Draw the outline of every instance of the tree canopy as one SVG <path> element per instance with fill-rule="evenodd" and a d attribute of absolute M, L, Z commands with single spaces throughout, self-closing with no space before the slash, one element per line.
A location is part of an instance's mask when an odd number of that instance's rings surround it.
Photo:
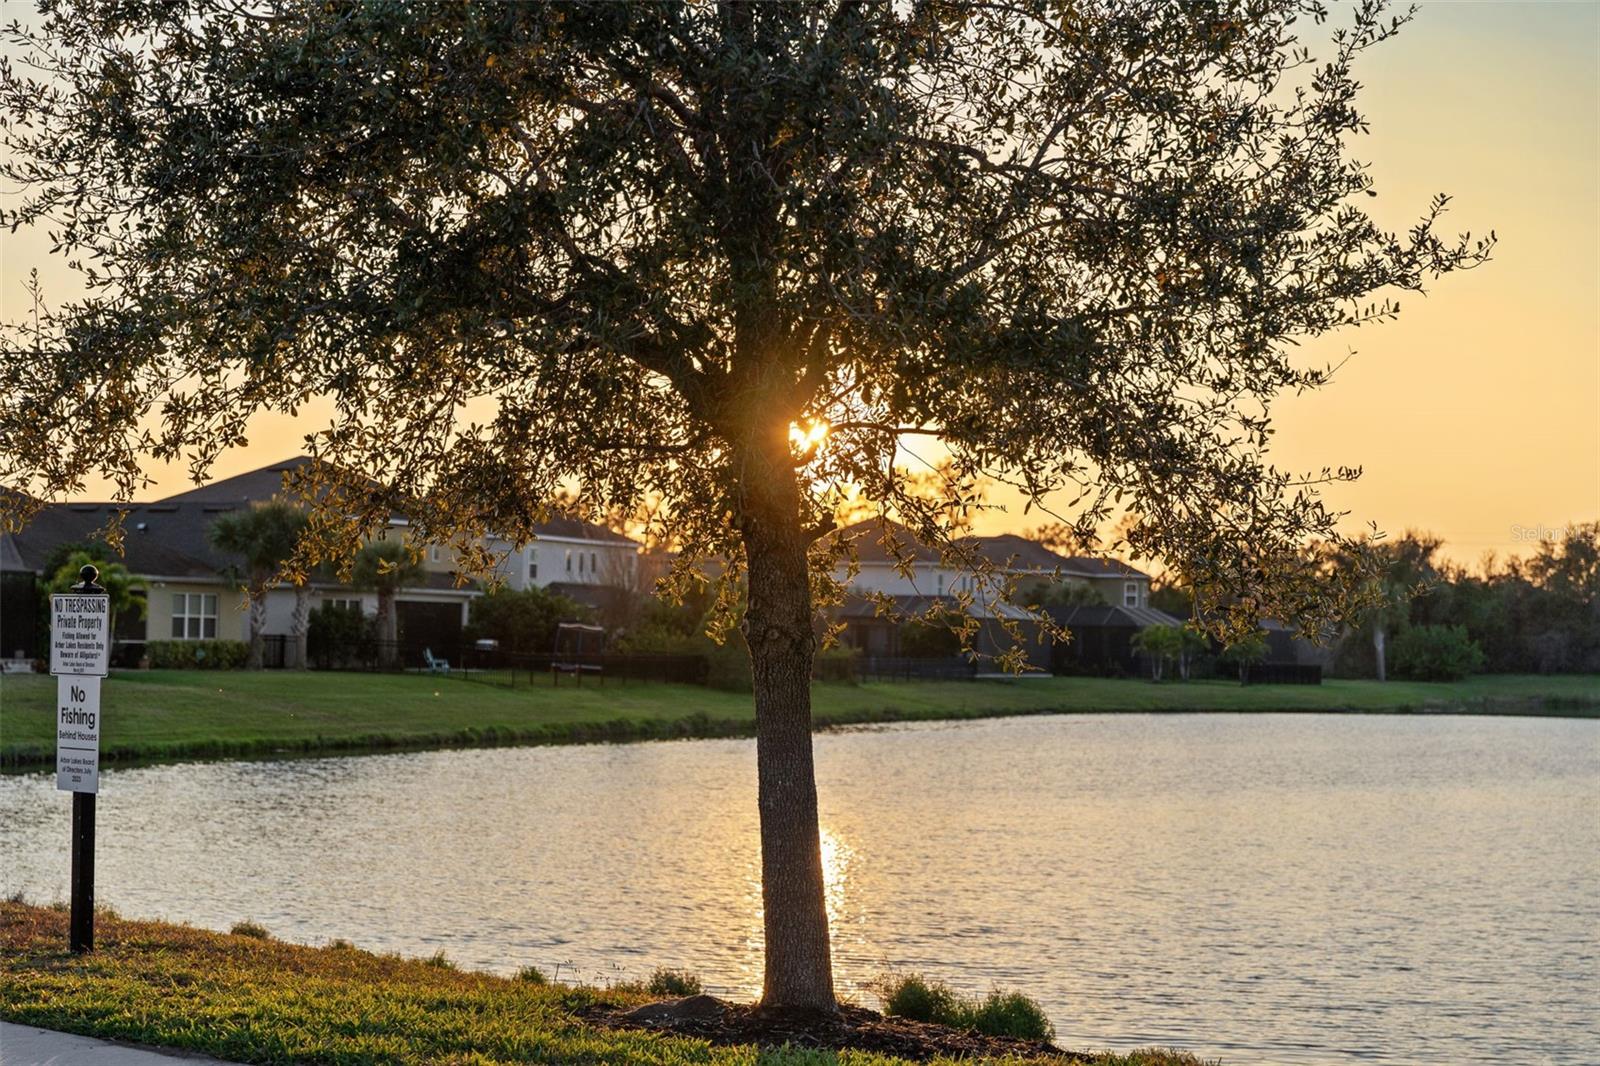
<path fill-rule="evenodd" d="M 199 478 L 262 409 L 296 411 L 331 396 L 336 415 L 308 435 L 319 533 L 353 538 L 401 509 L 420 537 L 468 549 L 487 525 L 514 541 L 528 538 L 562 487 L 596 511 L 651 500 L 687 560 L 714 554 L 748 579 L 744 624 L 757 703 L 769 1005 L 832 1007 L 808 726 L 813 610 L 833 561 L 812 548 L 844 494 L 856 491 L 946 549 L 979 475 L 1008 483 L 1085 532 L 1122 505 L 1138 515 L 1126 539 L 1244 614 L 1318 615 L 1328 590 L 1293 562 L 1305 537 L 1335 535 L 1315 483 L 1349 471 L 1281 472 L 1267 458 L 1274 397 L 1324 384 L 1329 370 L 1295 357 L 1299 340 L 1393 316 L 1390 295 L 1483 260 L 1491 242 L 1436 234 L 1443 195 L 1398 234 L 1369 217 L 1370 172 L 1348 149 L 1365 124 L 1356 106 L 1356 59 L 1402 23 L 1364 0 L 1332 27 L 1312 0 L 1171 3 L 951 0 L 905 3 L 432 4 L 66 0 L 14 37 L 29 59 L 0 71 L 6 178 L 25 192 L 7 223 L 51 226 L 62 253 L 81 265 L 89 295 L 9 332 L 0 377 L 0 479 L 42 495 L 70 491 L 97 472 L 133 493 L 144 456 L 188 460 Z M 936 441 L 951 471 L 936 499 L 906 492 L 900 446 Z"/>

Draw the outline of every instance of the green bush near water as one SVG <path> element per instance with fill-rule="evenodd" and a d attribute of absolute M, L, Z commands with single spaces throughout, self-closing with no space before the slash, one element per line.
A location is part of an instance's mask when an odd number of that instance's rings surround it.
<path fill-rule="evenodd" d="M 1054 1028 L 1037 1002 L 1018 992 L 993 991 L 981 1000 L 962 996 L 942 982 L 932 981 L 918 974 L 888 976 L 880 981 L 878 990 L 886 1014 L 976 1031 L 989 1035 L 1049 1041 L 1054 1038 Z"/>
<path fill-rule="evenodd" d="M 664 968 L 659 968 L 653 974 L 645 986 L 645 990 L 648 994 L 658 996 L 683 997 L 702 994 L 704 986 L 697 976 L 687 971 Z"/>

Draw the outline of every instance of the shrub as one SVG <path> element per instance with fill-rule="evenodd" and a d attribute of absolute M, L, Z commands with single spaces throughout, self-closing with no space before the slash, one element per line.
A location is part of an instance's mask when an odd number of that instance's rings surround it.
<path fill-rule="evenodd" d="M 981 1001 L 960 996 L 943 982 L 931 981 L 918 974 L 883 977 L 876 986 L 886 1014 L 976 1031 L 989 1035 L 1038 1040 L 1053 1040 L 1054 1030 L 1039 1003 L 1020 993 L 993 991 Z"/>
<path fill-rule="evenodd" d="M 439 969 L 453 971 L 458 969 L 457 965 L 447 957 L 444 951 L 440 949 L 433 955 L 423 960 L 424 965 Z"/>
<path fill-rule="evenodd" d="M 1458 625 L 1426 625 L 1408 628 L 1395 639 L 1393 647 L 1394 671 L 1398 677 L 1424 681 L 1453 681 L 1484 670 L 1485 656 L 1479 645 L 1469 637 L 1465 627 Z"/>
<path fill-rule="evenodd" d="M 234 935 L 248 937 L 256 939 L 269 939 L 270 934 L 264 927 L 256 923 L 248 921 L 242 921 L 234 924 L 229 931 Z"/>
<path fill-rule="evenodd" d="M 856 684 L 859 680 L 859 654 L 856 649 L 839 646 L 817 651 L 814 659 L 813 676 L 815 680 Z"/>
<path fill-rule="evenodd" d="M 970 1027 L 989 1035 L 1048 1041 L 1054 1037 L 1054 1029 L 1040 1005 L 1022 993 L 993 991 L 970 1014 Z"/>
<path fill-rule="evenodd" d="M 659 968 L 654 972 L 646 985 L 646 991 L 651 995 L 680 997 L 698 995 L 704 991 L 699 977 L 687 971 Z"/>
<path fill-rule="evenodd" d="M 529 965 L 520 968 L 516 976 L 517 980 L 534 985 L 545 985 L 549 983 L 549 977 L 536 966 Z"/>
<path fill-rule="evenodd" d="M 954 1024 L 949 1020 L 957 1014 L 959 1001 L 954 992 L 943 982 L 929 981 L 917 973 L 885 979 L 878 989 L 886 1014 L 903 1017 L 918 1021 Z"/>
<path fill-rule="evenodd" d="M 372 661 L 376 656 L 376 621 L 366 616 L 360 606 L 342 606 L 332 603 L 325 603 L 308 613 L 307 646 L 309 659 L 320 668 L 338 668 Z"/>
<path fill-rule="evenodd" d="M 245 642 L 228 640 L 201 640 L 197 641 L 151 641 L 145 646 L 151 667 L 157 669 L 238 669 L 243 667 L 248 657 L 248 646 Z"/>
<path fill-rule="evenodd" d="M 496 640 L 501 650 L 510 653 L 549 654 L 554 648 L 558 623 L 565 621 L 590 621 L 591 612 L 570 598 L 539 587 L 518 590 L 502 587 L 472 601 L 469 621 L 462 634 L 467 642 L 486 638 Z"/>

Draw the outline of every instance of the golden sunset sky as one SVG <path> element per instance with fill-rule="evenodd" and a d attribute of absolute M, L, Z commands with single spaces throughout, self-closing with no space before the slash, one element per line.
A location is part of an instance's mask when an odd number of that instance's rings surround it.
<path fill-rule="evenodd" d="M 1354 142 L 1355 154 L 1372 162 L 1379 198 L 1364 203 L 1384 224 L 1404 230 L 1438 191 L 1455 197 L 1446 227 L 1499 234 L 1495 261 L 1477 271 L 1443 280 L 1427 297 L 1403 296 L 1400 321 L 1320 339 L 1304 353 L 1312 363 L 1347 361 L 1328 389 L 1279 404 L 1277 463 L 1295 471 L 1342 465 L 1363 467 L 1364 477 L 1327 493 L 1355 531 L 1372 522 L 1392 534 L 1414 527 L 1444 537 L 1448 556 L 1473 564 L 1485 553 L 1523 554 L 1532 536 L 1600 515 L 1600 3 L 1425 3 L 1413 25 L 1369 55 L 1359 71 L 1372 135 Z M 41 233 L 0 236 L 0 314 L 13 321 L 28 308 L 21 281 L 36 266 L 52 299 L 73 295 L 74 285 Z M 255 424 L 250 448 L 224 455 L 214 474 L 223 477 L 298 453 L 307 421 L 265 416 Z M 982 517 L 980 532 L 1028 529 L 1040 521 L 1014 507 Z M 153 466 L 151 498 L 188 487 L 184 469 Z M 106 498 L 106 486 L 94 484 L 84 496 Z M 22 6 L 4 3 L 8 20 Z"/>

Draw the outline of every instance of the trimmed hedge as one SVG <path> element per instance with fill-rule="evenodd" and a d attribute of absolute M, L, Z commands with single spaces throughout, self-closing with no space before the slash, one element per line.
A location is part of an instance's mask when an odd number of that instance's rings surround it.
<path fill-rule="evenodd" d="M 204 640 L 200 641 L 151 641 L 145 646 L 151 667 L 157 669 L 238 669 L 244 666 L 248 657 L 248 646 L 245 642 L 228 640 Z"/>

